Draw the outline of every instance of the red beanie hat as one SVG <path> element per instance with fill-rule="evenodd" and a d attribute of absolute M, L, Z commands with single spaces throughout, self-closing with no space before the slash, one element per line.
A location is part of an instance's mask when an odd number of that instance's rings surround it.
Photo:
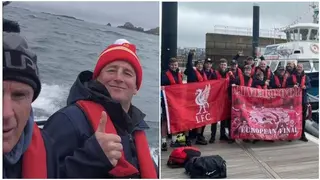
<path fill-rule="evenodd" d="M 93 79 L 96 79 L 99 75 L 102 69 L 108 64 L 115 61 L 120 60 L 128 62 L 134 68 L 136 75 L 137 83 L 136 81 L 137 89 L 138 91 L 140 87 L 142 82 L 142 70 L 140 62 L 138 57 L 136 53 L 136 47 L 134 44 L 130 44 L 127 40 L 123 39 L 118 39 L 115 43 L 111 45 L 101 53 L 99 57 L 93 73 Z"/>

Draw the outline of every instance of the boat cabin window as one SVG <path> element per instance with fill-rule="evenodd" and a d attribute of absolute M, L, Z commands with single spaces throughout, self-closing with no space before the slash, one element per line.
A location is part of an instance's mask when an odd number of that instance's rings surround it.
<path fill-rule="evenodd" d="M 298 29 L 294 29 L 293 32 L 293 41 L 295 41 L 299 40 L 299 33 L 298 35 L 299 31 Z"/>
<path fill-rule="evenodd" d="M 294 40 L 293 35 L 293 30 L 288 30 L 284 33 L 286 33 L 286 37 L 288 42 L 289 42 Z"/>
<path fill-rule="evenodd" d="M 312 70 L 311 67 L 312 69 L 310 62 L 311 61 L 298 61 L 298 64 L 302 64 L 303 66 L 304 71 L 311 71 Z"/>
<path fill-rule="evenodd" d="M 311 29 L 310 38 L 310 40 L 318 40 L 318 35 L 319 37 L 318 30 L 316 29 Z"/>
<path fill-rule="evenodd" d="M 286 30 L 287 41 L 307 41 L 309 40 L 314 41 L 318 41 L 319 39 L 319 34 L 318 29 L 304 28 L 297 28 L 295 29 L 291 29 L 287 31 Z"/>
<path fill-rule="evenodd" d="M 300 29 L 299 32 L 299 36 L 298 40 L 299 40 L 302 41 L 300 40 L 304 41 L 308 40 L 308 33 L 309 29 Z"/>
<path fill-rule="evenodd" d="M 313 61 L 313 65 L 315 70 L 318 71 L 319 71 L 319 61 Z"/>

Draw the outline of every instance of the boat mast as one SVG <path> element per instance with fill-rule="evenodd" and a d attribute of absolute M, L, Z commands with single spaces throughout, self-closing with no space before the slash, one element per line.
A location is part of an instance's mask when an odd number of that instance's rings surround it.
<path fill-rule="evenodd" d="M 319 18 L 318 17 L 319 13 L 319 9 L 317 3 L 314 2 L 310 5 L 313 10 L 313 23 L 319 24 Z"/>

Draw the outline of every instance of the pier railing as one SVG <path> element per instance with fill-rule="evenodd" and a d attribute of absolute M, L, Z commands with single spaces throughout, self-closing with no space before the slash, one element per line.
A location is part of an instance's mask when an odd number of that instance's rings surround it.
<path fill-rule="evenodd" d="M 231 26 L 215 25 L 214 28 L 214 33 L 224 34 L 235 35 L 252 36 L 252 28 L 248 28 Z M 266 30 L 268 29 L 260 29 L 259 32 L 259 36 L 261 37 L 272 38 L 276 38 L 285 39 L 286 37 L 285 33 L 282 32 L 277 30 L 272 29 Z"/>

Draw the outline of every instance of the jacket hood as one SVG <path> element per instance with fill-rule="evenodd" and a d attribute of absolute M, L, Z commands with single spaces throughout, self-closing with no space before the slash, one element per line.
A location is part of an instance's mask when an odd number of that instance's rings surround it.
<path fill-rule="evenodd" d="M 128 113 L 125 112 L 119 102 L 115 100 L 113 100 L 110 94 L 103 84 L 96 80 L 92 80 L 93 73 L 89 71 L 82 71 L 78 76 L 71 88 L 67 100 L 67 105 L 75 104 L 78 100 L 88 100 L 93 101 L 100 104 L 105 108 L 108 113 L 114 124 L 122 129 L 126 129 L 129 133 L 135 130 L 141 130 L 149 128 L 144 119 L 146 115 L 139 109 L 135 106 L 131 105 Z M 124 122 L 119 120 L 124 119 Z"/>

